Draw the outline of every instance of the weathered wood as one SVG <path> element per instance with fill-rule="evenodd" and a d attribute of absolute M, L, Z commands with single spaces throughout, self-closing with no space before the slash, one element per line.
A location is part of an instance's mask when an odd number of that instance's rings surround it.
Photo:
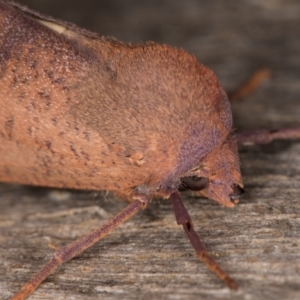
<path fill-rule="evenodd" d="M 166 201 L 154 202 L 144 211 L 86 252 L 61 267 L 47 279 L 30 299 L 120 299 L 217 299 L 295 299 L 300 297 L 300 142 L 277 142 L 265 146 L 241 147 L 242 170 L 247 194 L 235 209 L 223 208 L 208 200 L 185 195 L 184 200 L 198 232 L 215 259 L 239 282 L 241 287 L 238 292 L 231 292 L 199 262 L 180 227 L 176 224 L 170 203 Z M 233 105 L 235 127 L 239 129 L 267 128 L 271 129 L 300 125 L 300 72 L 299 53 L 300 3 L 295 0 L 286 2 L 268 1 L 161 1 L 156 4 L 151 1 L 108 1 L 63 1 L 21 1 L 48 14 L 73 22 L 107 35 L 112 35 L 126 41 L 153 40 L 182 47 L 193 53 L 216 72 L 227 90 L 233 89 L 259 67 L 271 67 L 274 76 L 254 94 L 243 101 Z M 110 216 L 118 212 L 126 204 L 103 192 L 99 193 L 59 191 L 2 184 L 0 188 L 0 299 L 6 299 L 19 289 L 51 256 L 54 251 L 51 247 L 59 247 L 72 241 L 93 229 Z"/>

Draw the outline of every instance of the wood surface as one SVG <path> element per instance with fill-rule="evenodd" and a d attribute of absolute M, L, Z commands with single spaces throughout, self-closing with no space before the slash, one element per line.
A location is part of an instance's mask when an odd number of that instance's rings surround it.
<path fill-rule="evenodd" d="M 240 284 L 240 289 L 236 292 L 229 291 L 196 257 L 181 229 L 175 222 L 171 205 L 168 201 L 157 201 L 86 252 L 62 266 L 43 283 L 30 299 L 238 299 L 300 299 L 300 141 L 278 141 L 266 146 L 240 147 L 242 171 L 247 193 L 238 206 L 232 209 L 222 207 L 207 199 L 193 197 L 187 194 L 183 196 L 185 204 L 193 219 L 195 227 L 212 255 Z M 110 35 L 127 42 L 135 42 L 151 40 L 184 48 L 197 56 L 200 61 L 214 70 L 227 91 L 234 89 L 256 70 L 262 67 L 272 68 L 272 78 L 263 84 L 256 92 L 239 103 L 233 103 L 234 124 L 237 130 L 260 128 L 275 129 L 285 127 L 300 126 L 300 2 L 296 0 L 284 1 L 274 0 L 256 1 L 198 1 L 194 0 L 180 1 L 120 1 L 25 0 L 21 2 L 49 15 L 72 22 L 105 35 Z M 125 203 L 104 192 L 65 191 L 5 184 L 0 184 L 0 299 L 8 299 L 52 256 L 55 247 L 60 247 L 89 232 L 124 207 Z"/>

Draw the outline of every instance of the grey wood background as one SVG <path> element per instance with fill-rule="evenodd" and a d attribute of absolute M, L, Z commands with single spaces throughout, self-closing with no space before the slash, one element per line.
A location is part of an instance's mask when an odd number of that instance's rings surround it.
<path fill-rule="evenodd" d="M 279 141 L 265 146 L 242 147 L 240 152 L 245 186 L 247 193 L 238 206 L 233 209 L 224 208 L 209 200 L 184 195 L 184 201 L 194 221 L 195 226 L 212 255 L 240 284 L 239 292 L 231 292 L 197 260 L 180 227 L 176 225 L 169 201 L 154 202 L 146 209 L 89 250 L 61 267 L 47 279 L 30 299 L 225 299 L 300 299 L 300 142 Z M 273 77 L 253 94 L 242 102 L 233 104 L 235 127 L 239 129 L 266 128 L 272 129 L 290 126 L 300 126 L 300 2 L 296 0 L 282 1 L 278 0 L 208 1 L 185 0 L 159 1 L 125 1 L 23 0 L 21 2 L 50 15 L 73 22 L 106 35 L 112 35 L 122 40 L 135 42 L 151 40 L 184 48 L 197 56 L 199 60 L 214 70 L 227 90 L 233 89 L 246 79 L 252 72 L 261 67 L 270 67 L 273 71 Z M 0 184 L 0 299 L 7 299 L 23 285 L 51 256 L 54 251 L 52 247 L 60 247 L 87 233 L 124 207 L 125 203 L 104 192 L 94 193 L 89 192 L 65 191 Z"/>

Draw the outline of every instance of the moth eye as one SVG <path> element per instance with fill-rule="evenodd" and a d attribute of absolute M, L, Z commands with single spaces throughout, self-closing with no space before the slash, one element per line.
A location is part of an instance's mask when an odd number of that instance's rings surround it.
<path fill-rule="evenodd" d="M 236 184 L 233 184 L 232 187 L 233 191 L 234 192 L 229 195 L 231 200 L 232 201 L 233 201 L 243 196 L 245 192 L 243 188 Z"/>
<path fill-rule="evenodd" d="M 180 190 L 189 189 L 189 190 L 198 191 L 203 189 L 206 188 L 209 182 L 208 178 L 195 176 L 188 176 L 190 177 L 185 177 L 181 178 L 181 183 L 179 187 Z"/>

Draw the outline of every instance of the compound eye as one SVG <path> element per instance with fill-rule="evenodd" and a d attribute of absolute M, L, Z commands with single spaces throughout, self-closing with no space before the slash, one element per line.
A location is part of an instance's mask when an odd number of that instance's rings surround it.
<path fill-rule="evenodd" d="M 181 183 L 179 187 L 180 190 L 188 189 L 189 190 L 198 191 L 202 190 L 207 187 L 209 182 L 208 178 L 202 177 L 192 176 L 188 176 L 190 177 L 185 177 L 181 178 Z"/>
<path fill-rule="evenodd" d="M 234 200 L 238 199 L 243 196 L 245 192 L 243 188 L 236 184 L 233 184 L 232 187 L 233 191 L 234 192 L 229 195 L 231 201 L 235 201 Z"/>

